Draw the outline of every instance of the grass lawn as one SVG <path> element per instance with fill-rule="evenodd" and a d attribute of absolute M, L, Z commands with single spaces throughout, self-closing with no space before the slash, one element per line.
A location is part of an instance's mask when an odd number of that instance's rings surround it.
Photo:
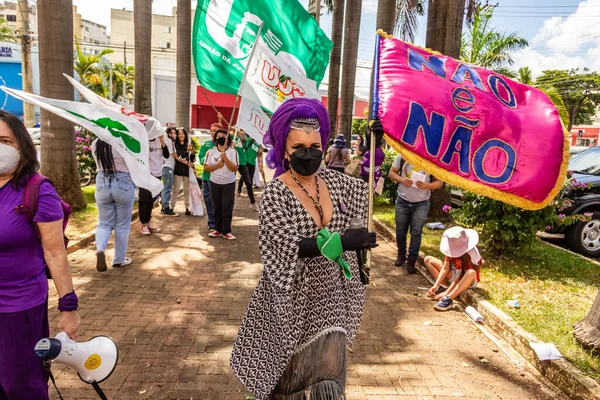
<path fill-rule="evenodd" d="M 480 247 L 486 262 L 482 271 L 482 282 L 476 290 L 492 303 L 513 318 L 526 330 L 534 334 L 542 341 L 554 343 L 565 357 L 589 376 L 600 382 L 600 357 L 594 357 L 580 347 L 576 342 L 572 334 L 572 325 L 586 316 L 598 292 L 598 282 L 600 282 L 600 266 L 540 241 L 536 243 L 529 254 L 520 255 L 517 259 L 503 257 L 495 260 L 485 256 L 485 248 Z M 435 231 L 425 228 L 421 250 L 426 254 L 440 257 L 439 245 L 442 231 Z M 395 230 L 393 205 L 379 201 L 375 206 L 375 217 Z M 507 306 L 508 299 L 518 299 L 521 305 L 520 309 L 512 309 Z"/>
<path fill-rule="evenodd" d="M 79 239 L 86 233 L 96 228 L 98 215 L 95 197 L 95 186 L 87 186 L 82 189 L 85 201 L 87 205 L 85 208 L 75 211 L 71 214 L 67 228 L 66 234 L 72 243 L 73 242 Z"/>

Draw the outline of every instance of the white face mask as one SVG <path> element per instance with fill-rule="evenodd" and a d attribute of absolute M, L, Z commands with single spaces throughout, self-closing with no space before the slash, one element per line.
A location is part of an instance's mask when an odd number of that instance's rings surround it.
<path fill-rule="evenodd" d="M 13 147 L 5 144 L 0 144 L 0 175 L 4 175 L 12 173 L 16 168 L 20 160 L 19 151 Z"/>

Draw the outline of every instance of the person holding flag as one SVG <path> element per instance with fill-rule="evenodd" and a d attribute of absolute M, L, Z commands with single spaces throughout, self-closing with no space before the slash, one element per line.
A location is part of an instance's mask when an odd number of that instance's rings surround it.
<path fill-rule="evenodd" d="M 366 228 L 350 229 L 351 221 L 365 224 L 368 212 L 368 185 L 360 180 L 326 169 L 319 169 L 330 134 L 330 121 L 324 105 L 319 100 L 298 98 L 286 101 L 276 110 L 264 139 L 266 145 L 274 147 L 267 154 L 267 164 L 276 170 L 274 179 L 266 185 L 261 202 L 259 216 L 259 242 L 264 270 L 251 299 L 234 346 L 230 364 L 237 377 L 259 400 L 300 398 L 296 395 L 308 391 L 314 399 L 339 399 L 345 397 L 346 368 L 346 347 L 352 345 L 360 324 L 365 300 L 365 287 L 361 281 L 356 251 L 376 247 L 376 233 L 369 233 Z"/>

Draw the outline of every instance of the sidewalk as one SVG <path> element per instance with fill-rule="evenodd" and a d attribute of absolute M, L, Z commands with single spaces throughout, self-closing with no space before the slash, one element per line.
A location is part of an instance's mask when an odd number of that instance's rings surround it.
<path fill-rule="evenodd" d="M 96 335 L 109 335 L 118 343 L 120 362 L 114 374 L 101 385 L 109 399 L 229 399 L 244 400 L 248 393 L 233 375 L 229 367 L 230 353 L 249 299 L 262 270 L 258 248 L 257 213 L 250 210 L 248 197 L 236 198 L 233 229 L 238 241 L 207 238 L 206 217 L 162 217 L 156 209 L 154 221 L 164 232 L 147 237 L 139 234 L 139 224 L 133 223 L 128 255 L 134 259 L 132 266 L 100 273 L 95 270 L 95 252 L 93 247 L 80 250 L 69 256 L 80 301 L 81 328 L 79 340 L 86 340 Z M 413 295 L 419 286 L 427 286 L 426 280 L 420 275 L 407 276 L 393 266 L 396 251 L 382 240 L 374 255 L 373 283 L 368 289 L 366 309 L 356 343 L 349 357 L 347 396 L 348 400 L 461 398 L 470 399 L 540 399 L 561 398 L 539 384 L 527 373 L 519 369 L 460 312 L 439 313 L 433 310 L 431 300 Z M 64 399 L 97 399 L 94 389 L 82 382 L 72 368 L 56 365 L 53 370 Z M 51 288 L 50 309 L 50 327 L 56 329 L 58 318 L 56 291 Z M 108 257 L 110 262 L 113 249 L 109 246 Z M 479 357 L 487 359 L 489 363 L 480 363 Z M 51 399 L 58 398 L 52 389 Z"/>

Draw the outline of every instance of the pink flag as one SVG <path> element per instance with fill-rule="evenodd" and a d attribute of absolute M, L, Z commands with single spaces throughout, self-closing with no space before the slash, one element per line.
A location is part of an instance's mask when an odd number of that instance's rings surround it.
<path fill-rule="evenodd" d="M 380 118 L 390 145 L 400 152 L 408 161 L 419 166 L 449 184 L 523 208 L 533 210 L 543 208 L 556 196 L 565 180 L 569 154 L 568 138 L 556 108 L 546 95 L 538 89 L 514 81 L 486 69 L 466 64 L 447 56 L 425 50 L 396 39 L 378 36 L 375 64 L 375 86 L 373 115 Z"/>

